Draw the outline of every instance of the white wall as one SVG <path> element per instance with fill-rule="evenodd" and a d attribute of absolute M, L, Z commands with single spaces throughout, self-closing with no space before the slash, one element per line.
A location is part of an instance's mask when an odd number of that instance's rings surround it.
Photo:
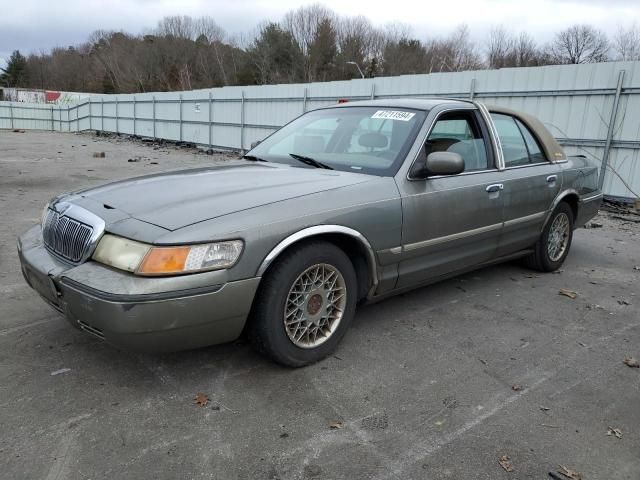
<path fill-rule="evenodd" d="M 603 154 L 620 70 L 625 72 L 613 136 L 609 164 L 635 192 L 640 192 L 640 62 L 610 62 L 598 64 L 554 66 L 386 77 L 319 83 L 215 88 L 196 91 L 93 96 L 78 103 L 66 106 L 0 102 L 0 128 L 46 129 L 60 131 L 75 131 L 92 129 L 188 142 L 215 148 L 247 149 L 252 142 L 263 138 L 275 129 L 307 110 L 336 103 L 340 99 L 355 99 L 437 96 L 469 98 L 472 90 L 477 101 L 505 106 L 531 113 L 541 119 L 564 146 L 569 154 L 584 154 L 598 166 Z M 617 176 L 607 171 L 604 188 L 606 194 L 628 197 L 634 196 Z"/>

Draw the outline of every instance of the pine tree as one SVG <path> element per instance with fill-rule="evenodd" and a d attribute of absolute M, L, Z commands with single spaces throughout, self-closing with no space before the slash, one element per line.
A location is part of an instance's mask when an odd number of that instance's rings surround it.
<path fill-rule="evenodd" d="M 17 50 L 12 53 L 12 54 L 5 68 L 0 70 L 2 72 L 0 75 L 0 85 L 8 87 L 15 87 L 26 86 L 27 78 L 27 62 L 25 57 Z"/>

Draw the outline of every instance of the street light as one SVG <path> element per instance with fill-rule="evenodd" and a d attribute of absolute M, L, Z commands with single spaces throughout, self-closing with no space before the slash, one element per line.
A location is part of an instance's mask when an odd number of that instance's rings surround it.
<path fill-rule="evenodd" d="M 363 72 L 357 62 L 353 61 L 348 61 L 347 64 L 355 65 L 357 68 L 360 74 L 362 79 L 366 78 Z"/>

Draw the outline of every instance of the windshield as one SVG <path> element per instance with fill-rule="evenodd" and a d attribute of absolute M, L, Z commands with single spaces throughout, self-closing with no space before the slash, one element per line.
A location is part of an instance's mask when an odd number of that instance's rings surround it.
<path fill-rule="evenodd" d="M 257 159 L 309 168 L 325 168 L 387 176 L 395 174 L 411 146 L 426 115 L 424 111 L 391 107 L 342 107 L 312 111 L 298 118 L 274 133 L 249 152 L 247 156 Z"/>

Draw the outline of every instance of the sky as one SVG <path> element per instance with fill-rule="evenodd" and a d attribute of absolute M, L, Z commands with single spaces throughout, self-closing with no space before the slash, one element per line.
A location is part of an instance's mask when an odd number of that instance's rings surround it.
<path fill-rule="evenodd" d="M 263 20 L 278 21 L 288 11 L 317 1 L 310 0 L 58 0 L 0 0 L 0 67 L 4 66 L 12 51 L 18 49 L 24 54 L 48 50 L 57 46 L 66 47 L 84 42 L 93 30 L 121 30 L 137 34 L 154 27 L 162 17 L 170 15 L 210 16 L 229 33 L 251 32 Z M 466 23 L 470 28 L 473 38 L 479 40 L 488 34 L 492 26 L 502 24 L 515 33 L 525 29 L 539 42 L 544 43 L 552 38 L 555 32 L 575 23 L 590 23 L 612 36 L 620 26 L 628 26 L 634 22 L 640 23 L 640 0 L 365 0 L 323 0 L 319 2 L 341 15 L 366 15 L 377 27 L 393 21 L 405 23 L 411 27 L 416 38 L 423 39 L 448 33 L 461 23 Z"/>

